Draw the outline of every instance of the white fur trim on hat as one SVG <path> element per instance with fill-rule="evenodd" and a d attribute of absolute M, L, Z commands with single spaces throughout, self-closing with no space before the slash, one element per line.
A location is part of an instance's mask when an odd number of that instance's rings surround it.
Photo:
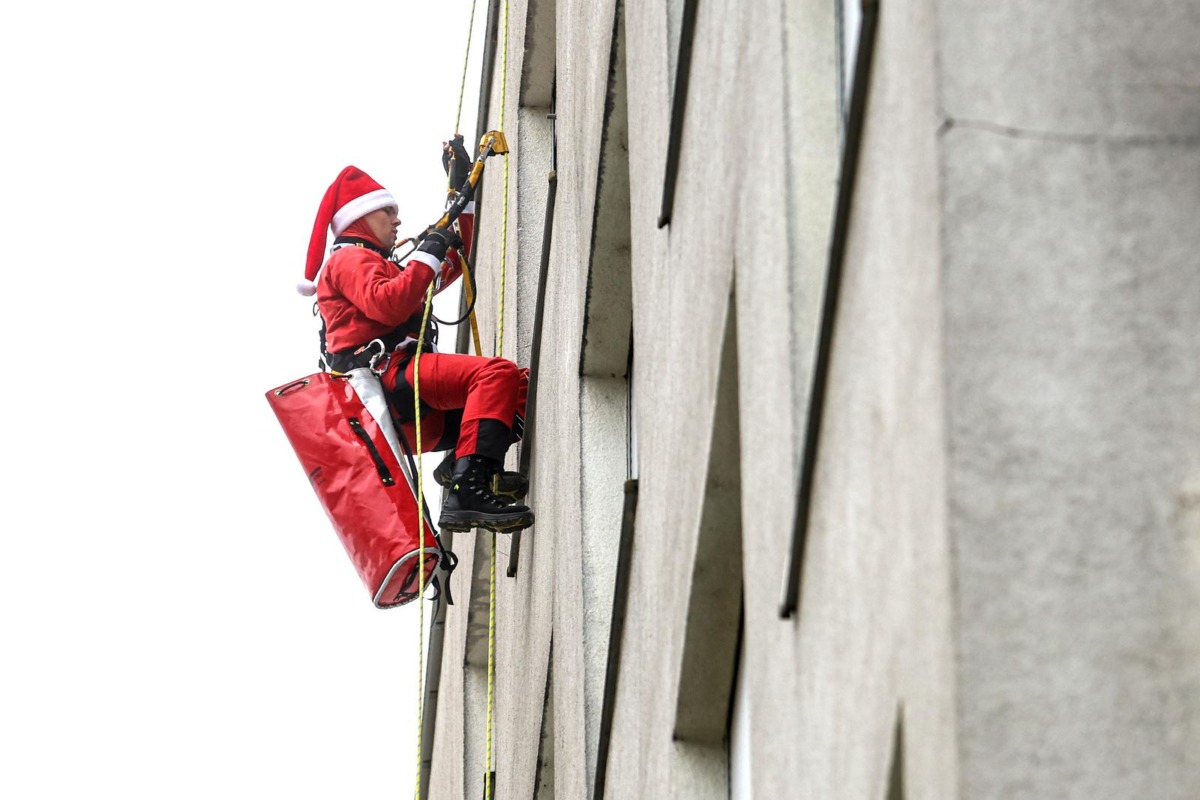
<path fill-rule="evenodd" d="M 315 283 L 307 280 L 303 280 L 296 285 L 297 292 L 303 296 L 309 297 L 315 295 L 316 291 L 316 287 Z"/>
<path fill-rule="evenodd" d="M 356 220 L 367 214 L 377 210 L 389 207 L 397 207 L 397 203 L 390 192 L 385 189 L 379 189 L 363 195 L 349 202 L 337 211 L 334 215 L 331 222 L 331 228 L 335 236 L 339 235 Z"/>

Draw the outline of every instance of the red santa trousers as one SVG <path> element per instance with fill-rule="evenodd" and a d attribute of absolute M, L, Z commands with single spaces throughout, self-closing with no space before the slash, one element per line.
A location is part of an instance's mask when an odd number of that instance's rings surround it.
<path fill-rule="evenodd" d="M 520 439 L 523 431 L 528 385 L 528 370 L 506 359 L 454 354 L 422 353 L 419 363 L 419 390 L 422 409 L 421 452 L 454 449 L 456 457 L 478 454 L 502 462 L 509 445 Z M 381 376 L 391 405 L 399 417 L 405 437 L 410 442 L 416 442 L 414 396 L 416 358 L 393 359 Z"/>

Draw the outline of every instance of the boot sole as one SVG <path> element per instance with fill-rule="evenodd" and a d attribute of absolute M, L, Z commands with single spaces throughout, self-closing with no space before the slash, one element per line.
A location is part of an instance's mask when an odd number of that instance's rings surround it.
<path fill-rule="evenodd" d="M 530 527 L 534 522 L 534 516 L 532 511 L 514 515 L 490 515 L 471 512 L 462 512 L 443 514 L 439 521 L 439 526 L 443 531 L 462 532 L 469 531 L 475 528 L 483 528 L 498 533 L 508 533 Z"/>

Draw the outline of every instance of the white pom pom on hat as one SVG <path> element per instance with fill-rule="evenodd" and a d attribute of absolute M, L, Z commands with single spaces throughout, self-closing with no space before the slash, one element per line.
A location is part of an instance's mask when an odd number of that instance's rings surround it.
<path fill-rule="evenodd" d="M 297 284 L 297 291 L 303 296 L 312 296 L 316 292 L 315 281 L 324 259 L 328 230 L 338 237 L 351 223 L 367 214 L 383 208 L 398 206 L 393 196 L 370 176 L 355 166 L 347 166 L 327 189 L 317 213 L 308 250 L 304 280 Z"/>

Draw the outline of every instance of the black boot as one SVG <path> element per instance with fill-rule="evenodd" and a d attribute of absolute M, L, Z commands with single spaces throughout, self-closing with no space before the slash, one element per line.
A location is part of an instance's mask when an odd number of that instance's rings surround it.
<path fill-rule="evenodd" d="M 507 505 L 493 493 L 489 485 L 492 473 L 498 469 L 498 464 L 485 457 L 474 455 L 457 459 L 454 464 L 450 489 L 443 504 L 439 525 L 442 530 L 466 531 L 479 526 L 497 532 L 510 532 L 529 527 L 534 523 L 534 515 L 528 507 L 517 504 Z"/>
<path fill-rule="evenodd" d="M 528 479 L 518 472 L 497 469 L 490 477 L 490 489 L 502 502 L 509 503 L 519 502 L 526 497 L 528 490 Z M 452 485 L 454 466 L 456 462 L 454 451 L 449 451 L 446 456 L 433 473 L 435 480 L 439 485 L 448 488 Z"/>

